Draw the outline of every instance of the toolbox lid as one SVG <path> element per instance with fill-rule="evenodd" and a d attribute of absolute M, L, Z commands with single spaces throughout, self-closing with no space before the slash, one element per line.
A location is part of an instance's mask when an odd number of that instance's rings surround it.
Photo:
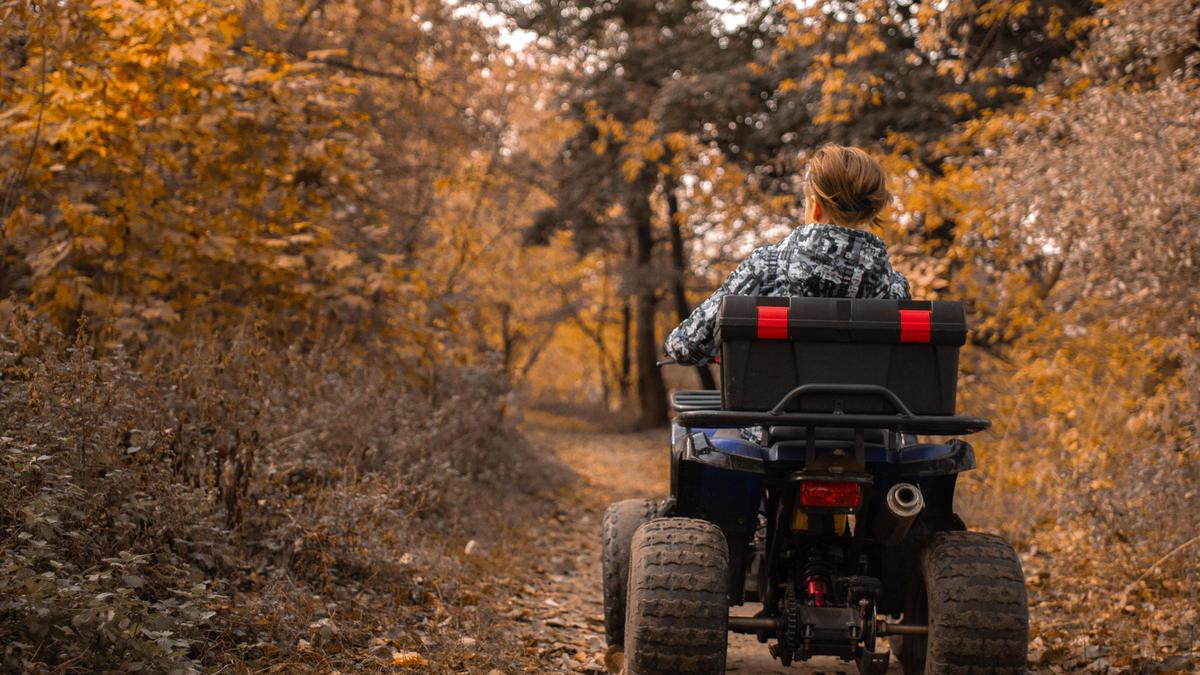
<path fill-rule="evenodd" d="M 956 301 L 940 301 L 738 296 L 731 295 L 722 298 L 717 324 L 717 342 L 752 340 L 783 340 L 797 342 L 900 343 L 952 345 L 960 346 L 966 343 L 967 327 L 964 305 Z"/>

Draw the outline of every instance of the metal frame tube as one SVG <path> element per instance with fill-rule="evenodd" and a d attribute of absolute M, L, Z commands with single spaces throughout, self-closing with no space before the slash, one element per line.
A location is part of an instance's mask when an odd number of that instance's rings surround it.
<path fill-rule="evenodd" d="M 730 616 L 728 625 L 730 631 L 740 633 L 757 633 L 763 631 L 775 631 L 781 626 L 782 620 L 777 618 L 767 617 L 752 617 Z"/>
<path fill-rule="evenodd" d="M 675 420 L 682 426 L 693 428 L 697 427 L 736 428 L 752 426 L 798 426 L 882 429 L 929 435 L 956 435 L 974 433 L 991 427 L 990 421 L 982 418 L 962 416 L 946 416 L 814 413 L 791 413 L 773 414 L 769 412 L 716 410 L 698 410 L 678 413 Z"/>
<path fill-rule="evenodd" d="M 881 636 L 890 635 L 910 635 L 915 636 L 928 635 L 929 631 L 928 625 L 924 626 L 897 624 L 889 624 L 883 621 L 879 621 L 876 634 Z"/>

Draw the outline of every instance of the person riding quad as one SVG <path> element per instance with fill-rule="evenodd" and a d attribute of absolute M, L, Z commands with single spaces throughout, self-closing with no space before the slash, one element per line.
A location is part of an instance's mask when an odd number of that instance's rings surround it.
<path fill-rule="evenodd" d="M 861 149 L 830 144 L 820 148 L 811 159 L 804 184 L 805 224 L 793 230 L 783 241 L 756 249 L 729 275 L 723 284 L 668 335 L 665 344 L 666 354 L 680 364 L 702 364 L 712 361 L 718 352 L 715 336 L 716 320 L 722 298 L 727 295 L 902 299 L 911 299 L 908 280 L 890 266 L 886 246 L 879 237 L 861 228 L 879 224 L 881 212 L 891 199 L 882 165 Z"/>

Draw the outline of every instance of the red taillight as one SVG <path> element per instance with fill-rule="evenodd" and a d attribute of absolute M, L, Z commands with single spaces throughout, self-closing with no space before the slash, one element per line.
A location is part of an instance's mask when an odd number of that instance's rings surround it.
<path fill-rule="evenodd" d="M 803 481 L 800 486 L 800 505 L 807 507 L 855 508 L 861 504 L 861 489 L 859 483 L 847 482 L 823 481 Z"/>

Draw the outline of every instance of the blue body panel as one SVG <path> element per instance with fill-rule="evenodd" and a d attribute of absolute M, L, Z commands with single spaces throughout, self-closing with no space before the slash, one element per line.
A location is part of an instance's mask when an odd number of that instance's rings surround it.
<path fill-rule="evenodd" d="M 881 463 L 894 465 L 941 460 L 953 456 L 956 451 L 953 446 L 946 444 L 923 443 L 906 446 L 897 451 L 890 451 L 880 445 L 866 445 L 864 449 L 866 464 Z M 762 457 L 766 462 L 781 461 L 803 461 L 805 457 L 805 444 L 801 441 L 790 441 L 775 444 L 769 448 L 763 449 Z M 714 441 L 713 446 L 720 447 Z"/>
<path fill-rule="evenodd" d="M 746 531 L 754 527 L 763 495 L 763 477 L 759 474 L 724 469 L 705 465 L 700 469 L 699 496 L 703 511 L 712 519 L 725 522 L 732 529 Z M 713 447 L 721 453 L 746 457 L 758 460 L 763 460 L 763 447 L 745 439 L 724 434 L 718 435 L 718 429 L 693 429 L 704 433 Z"/>
<path fill-rule="evenodd" d="M 697 428 L 687 429 L 675 427 L 673 436 L 681 442 L 686 434 L 700 432 L 708 440 L 709 454 L 685 463 L 689 466 L 680 492 L 688 516 L 706 518 L 720 524 L 729 531 L 746 531 L 754 526 L 764 493 L 764 476 L 772 473 L 775 464 L 783 471 L 793 471 L 806 460 L 806 441 L 779 441 L 766 448 L 730 429 Z M 864 445 L 867 472 L 875 475 L 877 484 L 887 485 L 901 479 L 914 480 L 927 476 L 948 475 L 974 467 L 974 456 L 968 445 L 957 440 L 947 444 L 919 442 L 894 451 L 877 444 Z M 712 450 L 722 455 L 749 459 L 751 464 L 716 461 Z"/>
<path fill-rule="evenodd" d="M 766 462 L 781 461 L 803 461 L 805 455 L 804 443 L 800 441 L 777 443 L 768 448 L 744 438 L 718 435 L 719 430 L 711 428 L 697 428 L 690 430 L 704 433 L 713 447 L 724 453 L 762 460 Z M 957 451 L 953 445 L 934 443 L 920 443 L 902 447 L 899 451 L 890 451 L 881 445 L 865 445 L 865 459 L 868 464 L 877 463 L 884 463 L 893 465 L 941 460 L 953 456 Z"/>
<path fill-rule="evenodd" d="M 758 459 L 764 459 L 764 448 L 760 445 L 751 441 L 742 438 L 714 437 L 712 430 L 705 429 L 700 431 L 705 432 L 711 444 L 716 448 L 722 452 Z"/>

